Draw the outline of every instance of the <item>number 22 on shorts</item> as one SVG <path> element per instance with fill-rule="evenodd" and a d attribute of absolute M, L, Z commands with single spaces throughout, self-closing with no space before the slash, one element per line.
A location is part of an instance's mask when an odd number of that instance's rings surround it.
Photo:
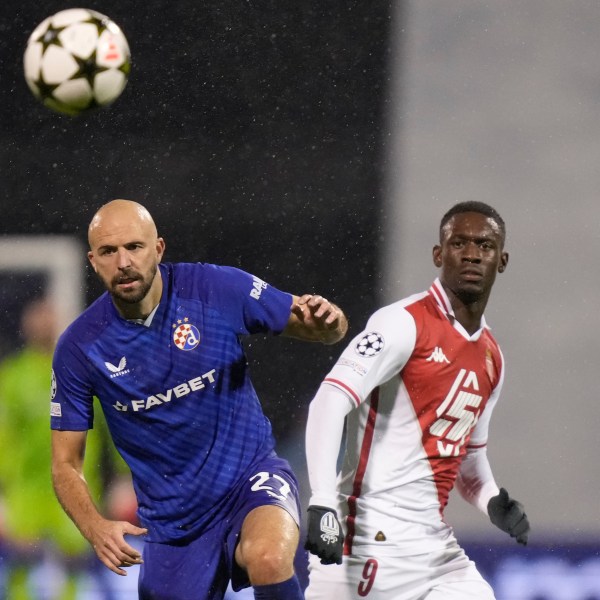
<path fill-rule="evenodd" d="M 362 579 L 358 585 L 357 592 L 360 597 L 366 597 L 372 589 L 378 569 L 378 563 L 376 559 L 370 558 L 364 564 L 362 575 Z"/>

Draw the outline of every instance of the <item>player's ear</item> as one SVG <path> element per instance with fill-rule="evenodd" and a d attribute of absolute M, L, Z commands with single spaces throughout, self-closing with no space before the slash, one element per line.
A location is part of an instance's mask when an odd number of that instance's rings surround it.
<path fill-rule="evenodd" d="M 87 255 L 89 261 L 92 267 L 97 274 L 97 265 L 96 267 L 94 256 L 92 251 L 89 251 Z"/>
<path fill-rule="evenodd" d="M 507 266 L 509 259 L 509 255 L 507 252 L 503 252 L 501 255 L 500 259 L 500 263 L 498 267 L 498 272 L 502 274 L 505 270 Z"/>
<path fill-rule="evenodd" d="M 433 248 L 432 252 L 433 262 L 436 267 L 440 268 L 442 265 L 442 259 L 441 255 L 442 253 L 442 249 L 440 245 L 435 245 Z"/>
<path fill-rule="evenodd" d="M 164 239 L 162 237 L 158 237 L 160 238 L 157 238 L 156 247 L 158 262 L 161 262 L 166 247 Z"/>

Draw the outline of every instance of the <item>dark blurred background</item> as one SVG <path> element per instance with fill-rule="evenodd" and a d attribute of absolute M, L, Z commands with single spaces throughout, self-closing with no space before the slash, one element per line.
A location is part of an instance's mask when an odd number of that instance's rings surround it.
<path fill-rule="evenodd" d="M 110 108 L 75 118 L 55 114 L 36 102 L 26 86 L 22 72 L 22 54 L 29 34 L 47 15 L 72 6 L 64 2 L 3 1 L 0 41 L 2 68 L 0 95 L 3 142 L 1 148 L 2 214 L 0 234 L 73 234 L 84 244 L 88 222 L 100 204 L 117 197 L 138 200 L 149 208 L 167 245 L 166 261 L 203 261 L 238 266 L 292 293 L 318 292 L 345 308 L 355 333 L 375 306 L 381 205 L 382 123 L 391 10 L 389 1 L 329 3 L 305 2 L 285 6 L 273 1 L 206 2 L 153 0 L 142 2 L 98 1 L 88 6 L 115 19 L 129 40 L 133 66 L 127 89 Z M 293 341 L 256 338 L 247 343 L 255 382 L 278 439 L 303 423 L 308 402 L 341 347 L 330 348 Z M 89 302 L 102 291 L 88 271 L 86 297 Z"/>

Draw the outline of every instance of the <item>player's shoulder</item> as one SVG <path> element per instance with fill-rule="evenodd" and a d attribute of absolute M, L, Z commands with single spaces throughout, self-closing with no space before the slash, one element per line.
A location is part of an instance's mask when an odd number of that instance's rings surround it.
<path fill-rule="evenodd" d="M 427 292 L 420 292 L 390 303 L 379 308 L 374 312 L 371 318 L 381 319 L 398 318 L 413 318 L 408 308 L 417 305 L 427 298 Z"/>
<path fill-rule="evenodd" d="M 395 335 L 400 335 L 407 334 L 415 329 L 415 318 L 409 308 L 422 300 L 423 294 L 419 293 L 396 301 L 378 308 L 370 317 L 367 324 L 366 329 L 373 331 Z"/>
<path fill-rule="evenodd" d="M 75 319 L 71 322 L 60 336 L 57 343 L 57 354 L 69 346 L 79 346 L 97 340 L 105 329 L 109 326 L 116 317 L 116 310 L 108 292 L 104 292 Z"/>
<path fill-rule="evenodd" d="M 89 305 L 65 330 L 65 334 L 71 335 L 84 336 L 84 337 L 97 335 L 99 330 L 106 328 L 116 316 L 116 310 L 108 293 L 109 292 L 105 292 Z"/>
<path fill-rule="evenodd" d="M 250 274 L 236 267 L 203 262 L 180 262 L 178 263 L 164 263 L 160 266 L 166 271 L 168 275 L 172 274 L 173 277 L 180 279 L 192 276 L 207 280 L 217 280 L 231 278 L 238 278 L 251 277 Z"/>
<path fill-rule="evenodd" d="M 161 271 L 166 278 L 172 281 L 176 290 L 182 295 L 193 294 L 202 297 L 206 300 L 210 300 L 214 292 L 220 289 L 231 290 L 241 281 L 245 281 L 252 278 L 249 274 L 235 267 L 203 262 L 181 262 L 179 263 L 167 263 L 161 264 Z"/>

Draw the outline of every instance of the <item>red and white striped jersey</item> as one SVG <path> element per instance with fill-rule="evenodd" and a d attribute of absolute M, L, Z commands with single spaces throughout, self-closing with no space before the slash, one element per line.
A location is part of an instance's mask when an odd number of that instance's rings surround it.
<path fill-rule="evenodd" d="M 323 382 L 342 390 L 353 402 L 356 408 L 347 415 L 346 450 L 338 483 L 340 512 L 345 518 L 347 531 L 345 553 L 362 545 L 377 545 L 377 552 L 399 555 L 429 552 L 433 545 L 443 544 L 452 533 L 443 520 L 443 512 L 467 448 L 486 445 L 490 416 L 501 389 L 504 369 L 501 351 L 483 319 L 479 330 L 471 336 L 455 318 L 448 297 L 437 279 L 429 290 L 384 307 L 373 314 L 364 331 L 349 344 Z"/>

